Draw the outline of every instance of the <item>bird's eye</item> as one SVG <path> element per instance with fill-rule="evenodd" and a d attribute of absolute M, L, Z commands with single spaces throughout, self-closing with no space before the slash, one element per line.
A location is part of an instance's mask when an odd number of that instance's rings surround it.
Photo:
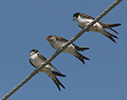
<path fill-rule="evenodd" d="M 48 36 L 48 38 L 51 38 L 53 36 Z"/>
<path fill-rule="evenodd" d="M 76 15 L 76 18 L 78 18 L 78 15 Z"/>
<path fill-rule="evenodd" d="M 75 17 L 78 18 L 79 14 L 75 14 Z"/>
<path fill-rule="evenodd" d="M 74 17 L 78 18 L 79 14 L 80 13 L 76 13 L 75 12 Z"/>

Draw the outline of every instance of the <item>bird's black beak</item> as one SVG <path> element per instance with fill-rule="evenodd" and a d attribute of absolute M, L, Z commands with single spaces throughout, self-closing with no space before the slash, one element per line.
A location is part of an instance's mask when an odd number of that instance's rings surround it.
<path fill-rule="evenodd" d="M 73 21 L 77 20 L 76 19 L 76 17 L 73 17 Z"/>

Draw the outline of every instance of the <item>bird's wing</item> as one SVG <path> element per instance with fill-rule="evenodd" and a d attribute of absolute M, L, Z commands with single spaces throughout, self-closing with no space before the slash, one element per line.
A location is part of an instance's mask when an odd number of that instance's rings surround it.
<path fill-rule="evenodd" d="M 40 54 L 37 55 L 44 61 L 48 60 L 45 58 L 45 57 Z M 61 72 L 50 63 L 48 64 L 51 65 L 54 69 L 60 73 Z"/>
<path fill-rule="evenodd" d="M 36 68 L 38 67 L 34 66 L 30 59 L 29 60 L 30 64 L 34 67 Z"/>
<path fill-rule="evenodd" d="M 80 15 L 89 19 L 94 19 L 92 20 L 96 19 L 88 15 L 84 14 L 80 14 Z M 99 21 L 97 22 L 103 26 L 106 26 L 106 24 Z"/>
<path fill-rule="evenodd" d="M 68 42 L 69 41 L 61 37 L 56 37 L 57 40 L 64 42 Z"/>
<path fill-rule="evenodd" d="M 96 19 L 88 15 L 84 14 L 79 13 L 81 14 L 80 15 L 89 19 L 94 19 L 92 20 Z"/>

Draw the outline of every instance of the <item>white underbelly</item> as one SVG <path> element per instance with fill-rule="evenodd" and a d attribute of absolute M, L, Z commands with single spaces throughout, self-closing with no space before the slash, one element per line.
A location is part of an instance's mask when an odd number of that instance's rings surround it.
<path fill-rule="evenodd" d="M 45 72 L 46 73 L 50 71 L 51 70 L 51 66 L 49 64 L 45 66 L 39 71 L 41 72 Z M 42 61 L 38 60 L 37 61 L 33 61 L 34 65 L 39 67 L 42 63 L 43 65 Z"/>
<path fill-rule="evenodd" d="M 41 59 L 38 59 L 38 57 L 34 57 L 36 58 L 32 58 L 31 61 L 33 64 L 33 65 L 38 67 L 39 66 L 43 63 Z"/>
<path fill-rule="evenodd" d="M 71 53 L 69 54 L 74 54 L 75 52 L 75 47 L 71 44 L 62 52 Z"/>
<path fill-rule="evenodd" d="M 49 73 L 51 70 L 51 66 L 49 64 L 45 66 L 41 69 L 42 72 Z"/>
<path fill-rule="evenodd" d="M 98 31 L 100 34 L 100 30 L 101 32 L 103 28 L 102 27 L 97 21 L 94 25 L 89 28 L 90 31 Z M 88 26 L 92 21 L 88 21 L 90 22 L 82 22 L 78 23 L 79 26 L 84 27 Z"/>
<path fill-rule="evenodd" d="M 73 53 L 75 52 L 75 48 L 71 43 L 67 48 L 62 51 L 68 53 L 74 54 Z M 60 49 L 61 47 L 65 45 L 65 43 L 63 42 L 56 42 L 54 45 L 54 46 L 56 49 Z"/>
<path fill-rule="evenodd" d="M 45 62 L 41 60 L 43 59 L 40 59 L 36 54 L 31 57 L 31 61 L 34 66 L 38 67 Z M 45 66 L 41 69 L 41 73 L 42 72 L 48 73 L 46 72 L 51 71 L 51 66 L 49 64 Z"/>
<path fill-rule="evenodd" d="M 90 21 L 86 20 L 82 20 L 84 21 L 79 21 L 78 24 L 80 27 L 86 27 L 89 22 L 90 24 Z"/>

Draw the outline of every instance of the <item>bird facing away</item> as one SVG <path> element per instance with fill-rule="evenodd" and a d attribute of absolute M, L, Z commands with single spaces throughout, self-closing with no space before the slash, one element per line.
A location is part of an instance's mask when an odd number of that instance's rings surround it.
<path fill-rule="evenodd" d="M 87 47 L 78 47 L 78 46 L 74 44 L 70 44 L 67 48 L 62 51 L 73 55 L 78 59 L 84 64 L 85 64 L 84 58 L 86 60 L 90 60 L 90 59 L 84 56 L 77 51 L 82 51 L 90 49 Z M 53 35 L 51 35 L 47 37 L 46 40 L 48 40 L 48 41 L 51 45 L 53 48 L 58 49 L 59 49 L 63 46 L 64 46 L 65 43 L 69 41 L 65 39 L 64 38 Z"/>
<path fill-rule="evenodd" d="M 51 63 L 49 64 L 48 64 L 42 68 L 39 72 L 43 72 L 47 74 L 54 82 L 55 83 L 59 90 L 60 91 L 61 91 L 60 86 L 61 86 L 65 89 L 64 85 L 58 80 L 56 76 L 66 77 L 67 76 L 60 73 L 61 72 L 54 71 L 51 67 L 51 66 L 54 67 Z M 47 60 L 45 57 L 38 53 L 40 52 L 36 49 L 33 49 L 30 51 L 30 55 L 29 62 L 36 68 L 40 66 L 42 64 Z"/>
<path fill-rule="evenodd" d="M 113 29 L 112 28 L 112 27 L 116 27 L 122 25 L 119 23 L 113 24 L 109 24 L 103 23 L 99 21 L 97 22 L 92 26 L 91 26 L 87 32 L 92 31 L 94 31 L 100 33 L 104 35 L 114 42 L 115 44 L 116 42 L 113 38 L 119 39 L 118 38 L 118 37 L 112 34 L 105 30 L 105 28 L 109 29 L 113 31 L 118 34 L 120 34 L 118 32 Z M 83 28 L 89 25 L 95 18 L 92 17 L 88 15 L 80 13 L 76 13 L 74 14 L 73 15 L 73 20 L 76 21 L 79 27 Z"/>

